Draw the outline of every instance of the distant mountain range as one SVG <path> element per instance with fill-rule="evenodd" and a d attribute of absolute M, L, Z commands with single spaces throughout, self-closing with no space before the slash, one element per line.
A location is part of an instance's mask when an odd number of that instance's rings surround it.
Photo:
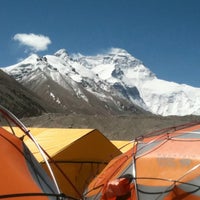
<path fill-rule="evenodd" d="M 179 84 L 158 79 L 155 74 L 150 71 L 142 62 L 131 55 L 125 50 L 121 49 L 113 48 L 108 53 L 94 56 L 84 56 L 80 54 L 70 55 L 63 49 L 59 50 L 53 55 L 48 55 L 41 57 L 35 54 L 32 55 L 21 62 L 14 65 L 2 68 L 1 69 L 17 81 L 14 85 L 21 83 L 23 90 L 28 90 L 28 96 L 30 101 L 30 105 L 38 105 L 40 111 L 74 113 L 97 114 L 114 114 L 151 113 L 164 116 L 173 115 L 183 116 L 184 115 L 200 115 L 200 88 L 196 88 L 183 84 Z M 1 99 L 5 97 L 2 92 Z"/>

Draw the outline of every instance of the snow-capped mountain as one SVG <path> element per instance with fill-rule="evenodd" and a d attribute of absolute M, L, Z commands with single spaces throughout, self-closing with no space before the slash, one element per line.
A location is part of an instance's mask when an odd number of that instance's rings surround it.
<path fill-rule="evenodd" d="M 16 65 L 2 68 L 5 72 L 12 76 L 18 81 L 41 96 L 48 98 L 50 103 L 55 103 L 64 108 L 71 109 L 74 107 L 82 109 L 87 107 L 91 112 L 91 108 L 101 108 L 102 112 L 107 111 L 111 113 L 124 112 L 139 112 L 140 108 L 155 114 L 166 116 L 169 115 L 180 115 L 180 116 L 193 114 L 200 115 L 200 88 L 195 88 L 187 85 L 170 82 L 158 79 L 141 61 L 135 58 L 125 50 L 121 49 L 113 48 L 107 53 L 94 56 L 69 55 L 64 48 L 58 51 L 53 55 L 48 55 L 41 57 L 34 54 Z M 92 111 L 95 113 L 97 109 Z"/>

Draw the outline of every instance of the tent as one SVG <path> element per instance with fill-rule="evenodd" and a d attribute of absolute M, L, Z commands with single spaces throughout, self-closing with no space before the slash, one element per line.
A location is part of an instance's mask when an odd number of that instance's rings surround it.
<path fill-rule="evenodd" d="M 102 171 L 111 159 L 121 154 L 121 151 L 104 136 L 101 132 L 96 129 L 75 129 L 53 128 L 34 128 L 28 127 L 29 130 L 34 136 L 37 141 L 46 153 L 52 169 L 61 191 L 68 195 L 78 199 L 82 199 L 82 194 L 89 183 L 94 177 Z M 25 136 L 24 141 L 38 161 L 42 164 L 43 168 L 48 172 L 46 163 L 36 147 L 33 143 L 29 138 Z M 17 135 L 22 137 L 21 131 L 14 129 Z"/>
<path fill-rule="evenodd" d="M 124 153 L 133 147 L 134 144 L 133 141 L 121 140 L 111 140 L 112 143 L 123 153 Z"/>
<path fill-rule="evenodd" d="M 32 200 L 45 200 L 49 199 L 54 200 L 59 199 L 57 198 L 63 199 L 64 197 L 57 186 L 47 174 L 41 166 L 34 157 L 21 138 L 19 138 L 15 135 L 10 133 L 1 126 L 7 123 L 11 126 L 13 123 L 18 126 L 23 130 L 25 130 L 18 120 L 7 110 L 0 106 L 0 146 L 1 144 L 0 153 L 0 158 L 1 162 L 0 167 L 0 199 L 10 199 L 17 200 L 21 199 Z"/>
<path fill-rule="evenodd" d="M 108 200 L 121 199 L 144 200 L 200 200 L 200 123 L 191 123 L 158 131 L 147 135 L 136 138 L 133 148 L 111 160 L 104 170 L 94 179 L 93 179 L 84 193 L 85 199 L 90 200 L 99 199 Z M 132 177 L 132 179 L 128 179 L 127 176 Z"/>
<path fill-rule="evenodd" d="M 75 198 L 82 198 L 83 191 L 92 179 L 103 170 L 108 163 L 112 158 L 121 154 L 117 147 L 116 147 L 102 134 L 98 130 L 94 129 L 47 129 L 34 137 L 38 142 L 47 153 L 53 170 L 56 178 L 61 189 L 64 193 L 71 196 Z M 37 159 L 43 166 L 46 170 L 46 165 L 43 160 L 35 146 L 31 145 L 31 140 L 25 142 L 29 147 Z"/>

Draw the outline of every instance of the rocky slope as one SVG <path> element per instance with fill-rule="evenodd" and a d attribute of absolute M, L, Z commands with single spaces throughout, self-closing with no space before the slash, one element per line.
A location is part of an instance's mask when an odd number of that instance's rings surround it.
<path fill-rule="evenodd" d="M 20 84 L 14 79 L 9 76 L 4 72 L 0 69 L 0 104 L 9 110 L 17 116 L 19 117 L 40 115 L 45 112 L 52 112 L 55 110 L 54 109 L 47 105 L 39 97 L 29 90 Z"/>

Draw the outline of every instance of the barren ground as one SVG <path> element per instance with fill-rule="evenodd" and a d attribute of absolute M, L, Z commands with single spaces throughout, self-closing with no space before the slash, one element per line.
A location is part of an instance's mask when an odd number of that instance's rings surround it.
<path fill-rule="evenodd" d="M 183 124 L 193 122 L 200 122 L 200 117 L 194 116 L 177 117 L 175 116 L 171 117 L 149 116 L 143 115 L 121 116 L 99 116 L 70 114 L 71 115 L 59 114 L 45 114 L 37 117 L 26 118 L 22 118 L 21 121 L 28 127 L 43 127 L 66 128 L 86 128 L 97 129 L 107 137 L 113 140 L 133 140 L 136 136 L 144 135 L 153 131 L 159 130 L 165 128 L 172 127 Z"/>

